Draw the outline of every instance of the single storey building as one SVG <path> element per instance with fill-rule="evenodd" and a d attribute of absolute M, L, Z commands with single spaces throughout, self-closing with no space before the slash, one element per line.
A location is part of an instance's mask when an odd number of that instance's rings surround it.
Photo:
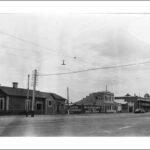
<path fill-rule="evenodd" d="M 0 113 L 1 115 L 10 114 L 23 114 L 27 111 L 31 112 L 32 102 L 32 95 L 33 91 L 31 90 L 28 91 L 27 89 L 18 88 L 18 84 L 17 83 L 13 83 L 13 87 L 0 86 Z M 65 112 L 65 103 L 66 99 L 54 93 L 43 92 L 39 91 L 35 91 L 35 99 L 34 108 L 35 114 L 64 114 Z M 27 93 L 29 94 L 29 98 L 27 100 Z"/>

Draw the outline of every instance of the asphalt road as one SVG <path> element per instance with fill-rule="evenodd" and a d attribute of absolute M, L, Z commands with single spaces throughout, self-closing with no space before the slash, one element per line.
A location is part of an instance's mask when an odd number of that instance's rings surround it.
<path fill-rule="evenodd" d="M 37 136 L 44 137 L 50 136 L 48 137 L 59 136 L 83 136 L 88 137 L 88 136 L 92 137 L 99 136 L 140 136 L 150 136 L 150 113 L 138 114 L 131 113 L 125 114 L 118 114 L 114 113 L 116 114 L 101 114 L 67 115 L 61 115 L 39 116 L 35 116 L 34 118 L 22 116 L 0 116 L 0 136 L 10 137 L 23 136 L 23 137 L 28 136 L 33 137 Z"/>

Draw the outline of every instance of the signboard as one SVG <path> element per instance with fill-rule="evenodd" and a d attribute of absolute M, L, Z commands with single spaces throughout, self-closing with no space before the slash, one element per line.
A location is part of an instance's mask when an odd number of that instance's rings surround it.
<path fill-rule="evenodd" d="M 79 105 L 81 106 L 77 105 L 74 105 L 70 107 L 70 113 L 96 113 L 100 112 L 100 106 L 89 106 L 83 105 L 85 106 Z"/>
<path fill-rule="evenodd" d="M 98 113 L 100 110 L 100 106 L 84 106 L 84 111 L 88 113 Z"/>
<path fill-rule="evenodd" d="M 71 106 L 70 109 L 70 113 L 81 113 L 82 111 L 81 106 L 75 105 L 73 106 Z"/>

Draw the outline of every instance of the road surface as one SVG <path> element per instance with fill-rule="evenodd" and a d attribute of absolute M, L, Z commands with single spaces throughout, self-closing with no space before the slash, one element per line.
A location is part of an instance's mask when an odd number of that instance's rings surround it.
<path fill-rule="evenodd" d="M 99 136 L 150 136 L 150 113 L 139 114 L 129 113 L 122 114 L 118 114 L 114 113 L 116 114 L 94 114 L 72 115 L 59 115 L 39 116 L 35 116 L 34 118 L 22 116 L 0 116 L 0 136 L 10 137 L 21 136 L 25 137 L 25 136 L 33 137 L 37 136 L 44 137 L 50 136 L 48 137 L 59 136 L 84 136 L 88 137 L 88 136 L 92 137 Z"/>

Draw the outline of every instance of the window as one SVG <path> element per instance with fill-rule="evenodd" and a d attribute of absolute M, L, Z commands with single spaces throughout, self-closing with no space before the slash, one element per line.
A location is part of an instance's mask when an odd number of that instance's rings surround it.
<path fill-rule="evenodd" d="M 52 101 L 50 99 L 48 102 L 48 106 L 52 106 Z"/>
<path fill-rule="evenodd" d="M 0 98 L 0 110 L 4 110 L 4 98 Z"/>
<path fill-rule="evenodd" d="M 42 104 L 38 103 L 37 104 L 37 110 L 41 110 L 42 108 Z"/>
<path fill-rule="evenodd" d="M 107 97 L 107 101 L 110 101 L 110 97 L 108 95 Z"/>

